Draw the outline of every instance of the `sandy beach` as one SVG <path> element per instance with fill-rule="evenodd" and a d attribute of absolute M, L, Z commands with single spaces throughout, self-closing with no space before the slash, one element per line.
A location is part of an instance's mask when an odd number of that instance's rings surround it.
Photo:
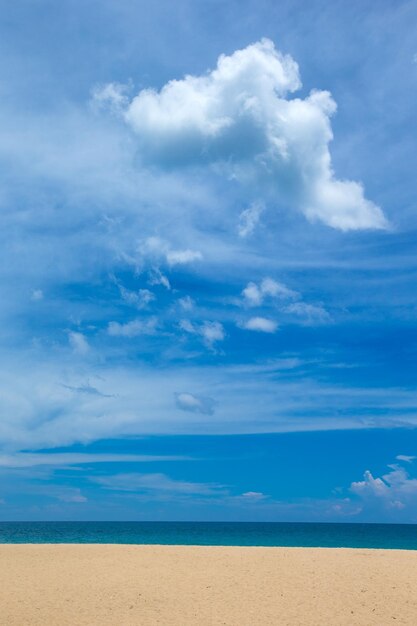
<path fill-rule="evenodd" d="M 49 625 L 111 625 L 240 626 L 271 625 L 305 626 L 342 625 L 381 626 L 391 624 L 417 625 L 417 552 L 378 550 L 226 547 L 85 545 L 1 545 L 0 550 L 0 626 Z"/>

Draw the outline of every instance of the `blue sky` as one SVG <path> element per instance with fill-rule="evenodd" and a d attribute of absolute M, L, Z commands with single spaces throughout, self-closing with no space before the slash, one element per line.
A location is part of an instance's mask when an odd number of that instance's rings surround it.
<path fill-rule="evenodd" d="M 417 272 L 415 196 L 417 69 L 416 4 L 404 1 L 357 2 L 216 0 L 165 2 L 24 0 L 3 6 L 0 28 L 1 215 L 0 398 L 0 519 L 148 519 L 378 521 L 417 522 L 416 277 Z"/>

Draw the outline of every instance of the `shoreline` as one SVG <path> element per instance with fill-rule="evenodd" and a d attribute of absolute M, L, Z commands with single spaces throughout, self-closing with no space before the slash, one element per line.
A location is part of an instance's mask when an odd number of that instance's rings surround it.
<path fill-rule="evenodd" d="M 239 544 L 234 545 L 226 544 L 197 544 L 153 543 L 146 543 L 84 542 L 0 542 L 0 552 L 4 546 L 43 546 L 90 547 L 97 546 L 108 547 L 149 548 L 147 547 L 164 548 L 190 548 L 203 549 L 207 548 L 236 549 L 300 550 L 347 551 L 393 552 L 406 553 L 417 553 L 417 548 L 393 548 L 337 546 L 309 546 L 299 545 L 295 546 L 267 545 L 255 544 L 251 545 Z"/>
<path fill-rule="evenodd" d="M 155 624 L 166 626 L 281 626 L 321 626 L 325 624 L 353 626 L 381 626 L 394 623 L 414 626 L 417 622 L 417 552 L 412 550 L 360 548 L 324 548 L 237 546 L 189 546 L 142 544 L 0 544 L 0 623 L 15 626 L 26 624 L 36 626 L 97 626 L 113 624 L 151 626 Z"/>

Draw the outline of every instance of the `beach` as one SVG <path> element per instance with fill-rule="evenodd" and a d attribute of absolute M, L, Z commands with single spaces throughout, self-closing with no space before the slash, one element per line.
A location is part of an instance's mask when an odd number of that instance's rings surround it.
<path fill-rule="evenodd" d="M 0 626 L 98 625 L 243 626 L 268 625 L 311 626 L 407 624 L 413 626 L 417 625 L 417 552 L 396 550 L 187 546 L 78 545 L 0 545 Z"/>

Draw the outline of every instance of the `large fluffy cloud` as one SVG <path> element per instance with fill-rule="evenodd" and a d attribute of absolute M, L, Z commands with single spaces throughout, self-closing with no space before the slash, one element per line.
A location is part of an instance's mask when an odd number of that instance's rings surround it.
<path fill-rule="evenodd" d="M 291 57 L 276 50 L 272 41 L 264 39 L 229 56 L 221 55 L 214 70 L 200 76 L 186 76 L 181 80 L 171 80 L 158 92 L 152 89 L 144 89 L 125 106 L 124 115 L 138 137 L 142 159 L 152 164 L 173 167 L 214 165 L 217 170 L 248 184 L 271 203 L 284 207 L 295 206 L 311 221 L 320 221 L 332 227 L 344 230 L 387 227 L 387 223 L 380 208 L 364 197 L 363 189 L 360 183 L 335 179 L 328 144 L 333 138 L 330 119 L 337 107 L 329 92 L 313 90 L 305 99 L 290 97 L 301 85 L 297 63 Z"/>

